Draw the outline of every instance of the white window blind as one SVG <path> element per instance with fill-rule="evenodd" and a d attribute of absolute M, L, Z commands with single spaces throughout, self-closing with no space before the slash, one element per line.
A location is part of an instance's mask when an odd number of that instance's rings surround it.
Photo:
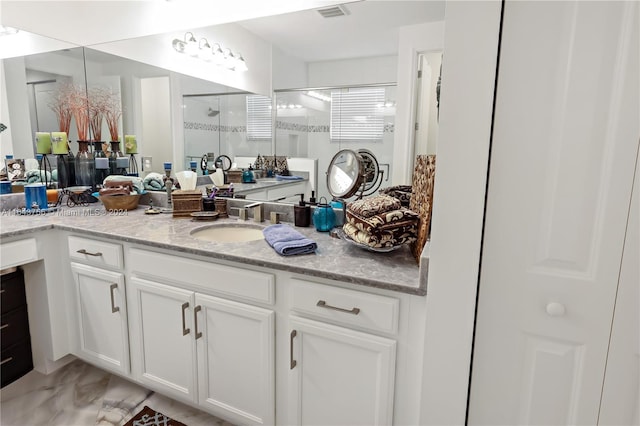
<path fill-rule="evenodd" d="M 247 115 L 247 140 L 270 140 L 272 136 L 272 103 L 271 98 L 259 95 L 249 95 L 246 97 Z"/>
<path fill-rule="evenodd" d="M 330 139 L 334 142 L 343 141 L 382 141 L 384 128 L 383 106 L 385 101 L 385 88 L 363 88 L 361 89 L 349 89 L 349 91 L 335 91 L 331 93 Z"/>

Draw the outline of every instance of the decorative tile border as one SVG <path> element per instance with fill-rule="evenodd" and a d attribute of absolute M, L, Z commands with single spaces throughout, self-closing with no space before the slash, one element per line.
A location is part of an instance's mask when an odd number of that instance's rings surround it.
<path fill-rule="evenodd" d="M 184 129 L 193 130 L 197 130 L 215 132 L 246 133 L 246 126 L 235 126 L 221 125 L 193 122 L 184 122 Z M 330 127 L 329 125 L 309 125 L 280 121 L 276 121 L 276 130 L 282 130 L 312 133 L 329 133 Z M 386 123 L 384 126 L 384 133 L 393 133 L 395 129 L 395 125 L 392 123 Z"/>
<path fill-rule="evenodd" d="M 222 132 L 239 133 L 246 132 L 246 126 L 237 126 L 219 125 L 203 123 L 195 122 L 184 122 L 184 129 L 193 130 L 198 130 L 216 132 Z"/>

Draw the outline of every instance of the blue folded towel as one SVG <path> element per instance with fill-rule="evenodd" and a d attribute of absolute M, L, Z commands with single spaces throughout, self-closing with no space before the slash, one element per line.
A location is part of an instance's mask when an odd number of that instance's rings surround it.
<path fill-rule="evenodd" d="M 317 248 L 317 243 L 311 239 L 307 238 L 302 234 L 294 229 L 290 226 L 285 224 L 277 224 L 266 227 L 263 231 L 266 240 L 270 246 L 272 246 L 277 253 L 284 256 L 303 254 L 314 253 Z"/>

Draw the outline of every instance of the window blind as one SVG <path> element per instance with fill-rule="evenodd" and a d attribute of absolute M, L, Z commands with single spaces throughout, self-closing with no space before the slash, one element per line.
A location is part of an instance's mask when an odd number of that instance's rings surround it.
<path fill-rule="evenodd" d="M 271 98 L 259 95 L 249 95 L 246 97 L 247 117 L 247 140 L 270 140 L 272 136 L 272 103 Z"/>
<path fill-rule="evenodd" d="M 331 93 L 330 138 L 332 142 L 345 141 L 382 141 L 384 128 L 383 108 L 385 100 L 385 88 L 363 88 L 361 89 L 351 89 L 347 91 L 335 91 Z"/>

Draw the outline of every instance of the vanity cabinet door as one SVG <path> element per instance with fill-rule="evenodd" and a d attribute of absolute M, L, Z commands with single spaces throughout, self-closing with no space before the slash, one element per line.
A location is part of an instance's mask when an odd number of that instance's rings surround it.
<path fill-rule="evenodd" d="M 298 317 L 290 317 L 290 331 L 289 340 L 290 346 L 289 373 L 289 399 L 290 403 L 289 424 L 309 425 L 392 425 L 393 411 L 396 341 L 348 329 Z"/>
<path fill-rule="evenodd" d="M 195 323 L 194 330 L 197 344 L 199 404 L 213 413 L 219 413 L 237 424 L 275 424 L 275 399 L 274 324 L 275 313 L 271 310 L 256 307 L 245 304 L 196 293 Z"/>
<path fill-rule="evenodd" d="M 77 338 L 75 348 L 75 355 L 103 368 L 123 374 L 129 374 L 129 346 L 124 274 L 117 272 L 108 271 L 90 266 L 75 263 L 71 263 L 77 312 Z"/>
<path fill-rule="evenodd" d="M 132 367 L 133 376 L 147 387 L 154 389 L 176 399 L 197 403 L 196 386 L 196 356 L 193 318 L 194 296 L 193 292 L 133 277 L 129 281 L 128 297 L 130 308 L 130 323 Z"/>

